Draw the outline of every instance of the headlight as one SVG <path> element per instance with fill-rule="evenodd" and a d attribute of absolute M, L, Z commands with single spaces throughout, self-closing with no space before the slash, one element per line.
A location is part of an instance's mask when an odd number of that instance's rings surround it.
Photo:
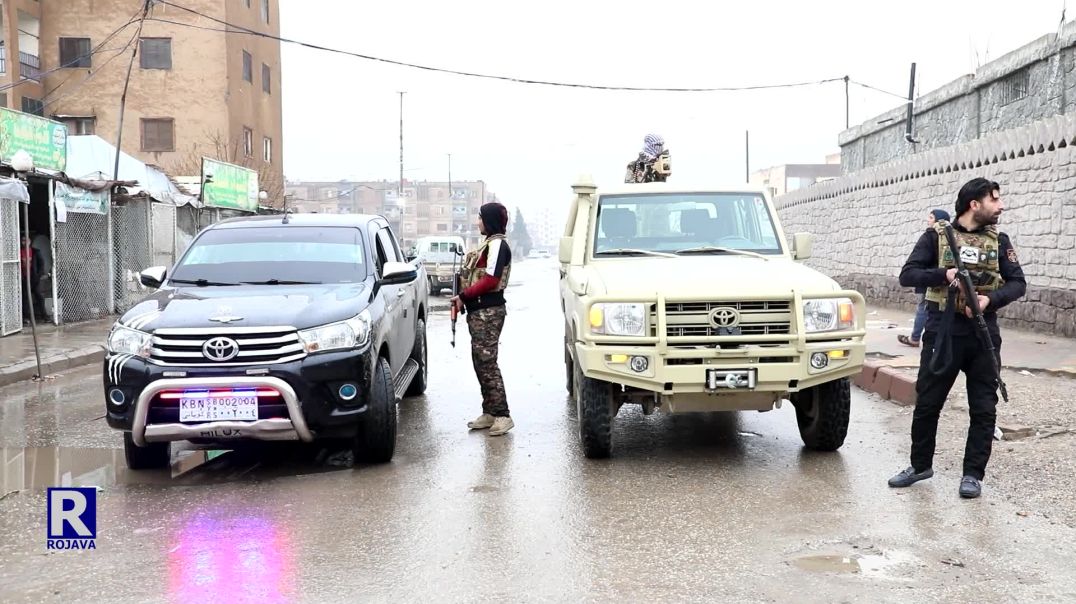
<path fill-rule="evenodd" d="M 855 317 L 855 307 L 852 301 L 846 298 L 839 299 L 809 300 L 804 302 L 803 310 L 805 327 L 807 333 L 838 331 L 854 329 L 856 324 Z"/>
<path fill-rule="evenodd" d="M 150 334 L 125 327 L 120 325 L 116 325 L 108 336 L 108 348 L 111 353 L 118 354 L 129 354 L 145 358 L 150 358 L 151 338 Z"/>
<path fill-rule="evenodd" d="M 592 306 L 590 312 L 591 332 L 598 334 L 629 336 L 644 336 L 646 328 L 646 306 L 641 303 L 600 303 Z"/>
<path fill-rule="evenodd" d="M 298 332 L 298 334 L 306 352 L 311 353 L 333 350 L 359 348 L 369 342 L 371 321 L 371 316 L 368 310 L 348 320 Z"/>

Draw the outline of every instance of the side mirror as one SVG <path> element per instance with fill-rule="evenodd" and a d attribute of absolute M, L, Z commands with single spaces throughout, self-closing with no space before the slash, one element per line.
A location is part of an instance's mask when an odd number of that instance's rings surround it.
<path fill-rule="evenodd" d="M 573 238 L 569 237 L 562 237 L 560 241 L 558 253 L 559 262 L 562 264 L 570 264 L 572 259 L 573 245 Z"/>
<path fill-rule="evenodd" d="M 381 282 L 384 285 L 400 285 L 410 283 L 416 280 L 418 276 L 418 271 L 416 267 L 408 263 L 394 262 L 386 262 L 383 268 Z"/>
<path fill-rule="evenodd" d="M 139 275 L 140 283 L 144 286 L 154 289 L 159 289 L 165 280 L 167 275 L 167 267 L 160 266 L 144 269 Z"/>
<path fill-rule="evenodd" d="M 812 256 L 814 237 L 811 233 L 802 232 L 793 234 L 793 258 L 796 260 L 804 260 L 808 259 Z"/>

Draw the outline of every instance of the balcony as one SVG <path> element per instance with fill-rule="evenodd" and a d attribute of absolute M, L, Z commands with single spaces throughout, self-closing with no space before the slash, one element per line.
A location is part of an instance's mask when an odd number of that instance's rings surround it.
<path fill-rule="evenodd" d="M 39 82 L 41 81 L 41 63 L 39 57 L 23 52 L 19 52 L 20 74 L 23 78 Z"/>

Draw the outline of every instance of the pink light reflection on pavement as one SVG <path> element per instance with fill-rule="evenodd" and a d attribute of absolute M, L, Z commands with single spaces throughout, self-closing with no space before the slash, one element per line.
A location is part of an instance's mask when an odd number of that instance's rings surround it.
<path fill-rule="evenodd" d="M 169 585 L 171 600 L 179 602 L 227 602 L 246 601 L 269 602 L 289 602 L 294 596 L 293 560 L 289 536 L 269 519 L 261 517 L 231 517 L 217 518 L 203 515 L 190 520 L 177 534 L 169 555 Z"/>

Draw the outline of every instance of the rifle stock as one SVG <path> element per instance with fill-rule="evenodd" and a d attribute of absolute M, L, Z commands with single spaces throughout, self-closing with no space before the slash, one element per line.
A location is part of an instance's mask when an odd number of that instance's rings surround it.
<path fill-rule="evenodd" d="M 973 319 L 976 324 L 976 330 L 981 342 L 990 355 L 996 380 L 1004 401 L 1009 402 L 1007 388 L 1001 376 L 1000 360 L 996 352 L 985 317 L 980 306 L 977 293 L 970 273 L 960 256 L 959 250 L 952 224 L 946 223 L 944 229 L 947 244 L 952 254 L 960 286 L 964 293 L 965 302 L 972 311 Z M 959 309 L 951 308 L 949 312 L 957 312 Z"/>

